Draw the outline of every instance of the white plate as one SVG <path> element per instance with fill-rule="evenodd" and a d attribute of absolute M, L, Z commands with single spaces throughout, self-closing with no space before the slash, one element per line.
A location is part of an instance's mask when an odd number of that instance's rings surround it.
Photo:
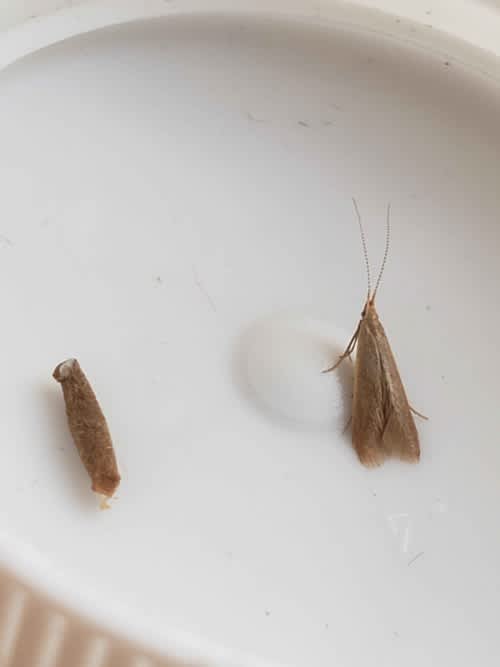
<path fill-rule="evenodd" d="M 499 93 L 494 81 L 453 57 L 403 44 L 401 40 L 317 18 L 249 14 L 198 13 L 118 26 L 86 34 L 34 53 L 4 70 L 0 78 L 0 277 L 2 310 L 0 519 L 5 563 L 19 576 L 35 578 L 43 563 L 44 591 L 101 622 L 115 613 L 114 629 L 164 651 L 189 645 L 188 637 L 294 666 L 498 665 L 500 646 L 497 632 L 500 580 L 498 390 L 498 217 Z M 422 462 L 416 467 L 392 461 L 376 471 L 361 468 L 342 429 L 348 411 L 349 377 L 319 374 L 347 343 L 359 317 L 366 285 L 358 231 L 351 203 L 353 195 L 360 202 L 374 271 L 383 254 L 385 206 L 392 202 L 392 249 L 377 303 L 413 405 L 431 418 L 421 424 Z M 76 355 L 95 387 L 113 433 L 124 482 L 111 512 L 100 512 L 67 430 L 60 389 L 50 377 L 55 364 Z M 60 665 L 75 657 L 61 639 Z M 8 555 L 21 544 L 20 563 Z"/>

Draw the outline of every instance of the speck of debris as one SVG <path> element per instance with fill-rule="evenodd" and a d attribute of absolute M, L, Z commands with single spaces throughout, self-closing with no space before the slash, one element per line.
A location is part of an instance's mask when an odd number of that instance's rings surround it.
<path fill-rule="evenodd" d="M 397 18 L 396 19 L 396 23 L 400 23 L 401 21 L 401 19 Z"/>
<path fill-rule="evenodd" d="M 271 612 L 269 610 L 265 610 L 265 614 L 268 618 L 269 617 Z"/>
<path fill-rule="evenodd" d="M 206 299 L 210 306 L 213 312 L 216 313 L 217 309 L 215 303 L 210 295 L 206 290 L 200 280 L 197 274 L 196 268 L 194 265 L 192 268 L 193 272 L 193 276 L 195 284 L 199 290 Z"/>
<path fill-rule="evenodd" d="M 450 62 L 448 61 L 444 61 L 444 65 L 447 67 L 451 66 L 450 65 Z"/>
<path fill-rule="evenodd" d="M 324 627 L 325 627 L 325 630 L 328 630 L 329 629 L 329 625 L 327 622 Z"/>
<path fill-rule="evenodd" d="M 425 13 L 427 14 L 425 15 L 431 15 L 432 13 L 432 11 L 431 10 L 427 10 Z"/>
<path fill-rule="evenodd" d="M 163 282 L 161 276 L 156 276 L 155 278 L 155 282 L 157 285 L 161 285 Z"/>
<path fill-rule="evenodd" d="M 444 382 L 445 379 L 445 376 L 443 375 L 442 374 L 441 378 Z"/>
<path fill-rule="evenodd" d="M 424 555 L 424 552 L 422 551 L 418 553 L 407 563 L 408 567 L 412 565 L 416 561 Z"/>
<path fill-rule="evenodd" d="M 3 235 L 0 235 L 0 244 L 4 246 L 5 247 L 11 247 L 14 245 L 12 241 L 7 237 Z"/>
<path fill-rule="evenodd" d="M 398 639 L 400 638 L 400 634 L 398 632 L 394 631 L 393 634 L 394 639 Z"/>
<path fill-rule="evenodd" d="M 299 119 L 298 123 L 300 126 L 305 127 L 309 127 L 309 124 L 307 122 L 300 120 Z"/>
<path fill-rule="evenodd" d="M 428 303 L 425 307 L 426 310 L 429 311 L 431 310 L 431 307 Z"/>
<path fill-rule="evenodd" d="M 259 123 L 263 123 L 264 121 L 263 119 L 255 117 L 253 114 L 247 111 L 246 113 L 247 119 L 251 122 Z"/>
<path fill-rule="evenodd" d="M 374 497 L 378 496 L 377 495 L 375 491 L 372 491 L 372 496 Z"/>

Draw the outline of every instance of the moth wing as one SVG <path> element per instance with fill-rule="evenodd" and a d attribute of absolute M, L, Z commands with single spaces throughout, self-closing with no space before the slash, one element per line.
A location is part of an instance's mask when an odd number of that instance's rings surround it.
<path fill-rule="evenodd" d="M 385 419 L 385 428 L 383 434 L 383 445 L 388 455 L 397 457 L 408 462 L 418 462 L 420 455 L 420 449 L 418 433 L 416 427 L 399 373 L 392 353 L 389 347 L 389 357 L 384 360 L 385 372 L 384 374 L 388 385 L 388 398 Z"/>
<path fill-rule="evenodd" d="M 388 457 L 396 457 L 409 462 L 418 462 L 420 455 L 420 450 L 418 434 L 394 357 L 383 328 L 379 321 L 368 318 L 361 327 L 357 350 L 353 408 L 353 444 L 362 463 L 371 467 L 379 465 Z"/>
<path fill-rule="evenodd" d="M 352 439 L 353 445 L 361 462 L 368 467 L 374 467 L 380 465 L 387 458 L 387 454 L 382 444 L 382 439 L 384 431 L 384 397 L 381 361 L 375 338 L 363 320 L 360 328 L 355 363 L 353 408 L 352 419 Z"/>

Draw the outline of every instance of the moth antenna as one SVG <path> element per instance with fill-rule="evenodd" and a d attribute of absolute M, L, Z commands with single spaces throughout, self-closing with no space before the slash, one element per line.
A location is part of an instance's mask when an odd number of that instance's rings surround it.
<path fill-rule="evenodd" d="M 372 297 L 372 302 L 375 298 L 375 296 L 379 287 L 385 267 L 388 255 L 389 248 L 390 244 L 390 221 L 391 205 L 389 202 L 387 207 L 386 228 L 386 241 L 384 254 L 380 270 L 378 275 L 377 280 L 374 291 Z"/>
<path fill-rule="evenodd" d="M 364 257 L 367 277 L 367 299 L 370 300 L 371 288 L 371 276 L 366 241 L 364 231 L 362 224 L 361 217 L 357 203 L 356 199 L 353 197 L 352 199 L 356 214 L 360 231 Z"/>

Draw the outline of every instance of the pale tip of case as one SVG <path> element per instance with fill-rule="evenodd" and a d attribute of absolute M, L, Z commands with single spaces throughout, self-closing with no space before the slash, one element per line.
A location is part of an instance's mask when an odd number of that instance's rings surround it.
<path fill-rule="evenodd" d="M 70 358 L 60 363 L 55 369 L 53 375 L 56 380 L 60 382 L 68 378 L 71 374 L 77 361 L 75 358 Z"/>
<path fill-rule="evenodd" d="M 102 511 L 110 510 L 112 506 L 111 506 L 110 502 L 111 498 L 107 496 L 101 494 L 97 494 L 97 495 L 100 500 L 99 508 Z"/>

